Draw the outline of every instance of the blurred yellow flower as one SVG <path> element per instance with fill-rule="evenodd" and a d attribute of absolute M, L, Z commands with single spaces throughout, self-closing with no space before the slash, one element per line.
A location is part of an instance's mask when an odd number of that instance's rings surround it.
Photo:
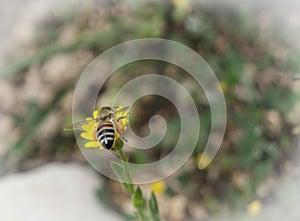
<path fill-rule="evenodd" d="M 210 156 L 204 153 L 199 153 L 196 158 L 196 162 L 199 169 L 203 169 L 207 167 L 210 163 L 212 159 Z"/>
<path fill-rule="evenodd" d="M 166 188 L 166 186 L 164 182 L 162 181 L 157 181 L 151 184 L 151 188 L 154 194 L 159 195 L 163 193 L 164 193 L 164 192 Z"/>
<path fill-rule="evenodd" d="M 171 0 L 172 4 L 177 8 L 183 8 L 187 7 L 188 3 L 188 0 Z"/>
<path fill-rule="evenodd" d="M 247 208 L 247 213 L 252 216 L 255 216 L 259 214 L 262 208 L 262 204 L 259 200 L 255 200 L 253 201 L 248 204 L 246 210 Z"/>
<path fill-rule="evenodd" d="M 218 85 L 218 90 L 223 93 L 226 93 L 228 91 L 228 87 L 226 83 L 222 81 L 222 83 L 221 81 Z"/>

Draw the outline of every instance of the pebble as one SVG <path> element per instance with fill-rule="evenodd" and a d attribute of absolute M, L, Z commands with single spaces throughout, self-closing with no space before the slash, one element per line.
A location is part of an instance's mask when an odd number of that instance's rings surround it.
<path fill-rule="evenodd" d="M 96 173 L 87 167 L 72 163 L 68 164 L 56 163 L 52 163 L 30 171 L 22 173 L 13 174 L 5 176 L 0 179 L 0 205 L 1 211 L 0 216 L 0 220 L 11 221 L 41 221 L 79 221 L 86 220 L 90 221 L 109 220 L 119 221 L 124 220 L 113 211 L 106 207 L 97 200 L 95 192 L 102 185 Z"/>

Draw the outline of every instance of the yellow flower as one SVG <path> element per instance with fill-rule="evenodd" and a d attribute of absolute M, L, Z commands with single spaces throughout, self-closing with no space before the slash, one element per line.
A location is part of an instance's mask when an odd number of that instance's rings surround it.
<path fill-rule="evenodd" d="M 262 203 L 258 200 L 255 200 L 253 201 L 248 204 L 246 210 L 247 208 L 247 213 L 252 216 L 255 216 L 259 214 L 260 212 L 262 207 Z"/>
<path fill-rule="evenodd" d="M 90 142 L 85 143 L 85 147 L 88 148 L 93 148 L 98 147 L 99 149 L 103 149 L 103 148 L 100 144 L 95 138 L 94 133 L 95 133 L 95 129 L 98 124 L 99 123 L 97 118 L 101 109 L 99 110 L 97 109 L 93 111 L 93 118 L 89 117 L 86 118 L 86 123 L 82 125 L 82 128 L 83 132 L 79 135 L 83 138 L 89 141 Z M 121 117 L 122 117 L 119 122 L 122 127 L 122 132 L 126 130 L 128 121 L 128 115 L 129 115 L 128 111 L 119 111 L 123 108 L 120 106 L 115 110 L 116 114 L 115 118 L 118 119 Z M 119 134 L 115 134 L 117 135 L 116 138 L 117 139 L 119 138 Z"/>
<path fill-rule="evenodd" d="M 186 8 L 188 5 L 188 0 L 173 0 L 171 1 L 173 5 L 177 8 Z"/>
<path fill-rule="evenodd" d="M 83 124 L 82 127 L 83 132 L 80 135 L 81 137 L 87 140 L 89 140 L 89 142 L 85 143 L 85 147 L 87 148 L 91 148 L 98 147 L 101 149 L 103 149 L 103 148 L 97 140 L 95 140 L 94 135 L 95 127 L 97 126 L 98 122 L 95 120 L 97 115 L 99 112 L 99 110 L 94 110 L 93 112 L 93 116 L 94 118 L 87 117 L 85 120 L 86 120 L 86 124 Z"/>
<path fill-rule="evenodd" d="M 218 85 L 218 90 L 223 93 L 226 93 L 228 91 L 228 87 L 226 83 L 222 81 L 222 83 L 221 81 Z"/>
<path fill-rule="evenodd" d="M 151 188 L 154 194 L 159 195 L 163 193 L 164 193 L 164 192 L 166 188 L 165 183 L 162 181 L 157 181 L 151 184 Z"/>
<path fill-rule="evenodd" d="M 207 167 L 209 165 L 212 160 L 212 158 L 208 155 L 204 153 L 199 153 L 196 158 L 196 162 L 199 169 L 203 169 Z"/>

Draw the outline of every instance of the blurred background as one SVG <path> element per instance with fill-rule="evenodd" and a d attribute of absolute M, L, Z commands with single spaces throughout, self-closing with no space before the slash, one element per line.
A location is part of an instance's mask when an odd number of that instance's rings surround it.
<path fill-rule="evenodd" d="M 182 0 L 162 1 L 86 1 L 70 0 L 62 2 L 51 1 L 16 0 L 8 2 L 1 0 L 0 85 L 0 194 L 9 189 L 13 192 L 0 202 L 0 218 L 8 204 L 18 203 L 18 192 L 9 188 L 19 183 L 22 187 L 26 175 L 41 168 L 45 170 L 34 175 L 47 177 L 47 165 L 57 165 L 50 169 L 63 171 L 66 165 L 90 168 L 77 145 L 73 133 L 63 132 L 63 126 L 71 122 L 72 100 L 75 86 L 81 74 L 90 62 L 105 50 L 119 43 L 138 38 L 166 38 L 188 46 L 197 52 L 206 60 L 218 77 L 226 100 L 228 114 L 226 132 L 221 148 L 213 162 L 205 170 L 199 170 L 197 165 L 202 154 L 210 129 L 210 108 L 204 93 L 187 73 L 174 65 L 156 61 L 145 61 L 135 62 L 120 69 L 106 82 L 99 94 L 99 105 L 103 105 L 103 101 L 109 101 L 122 86 L 134 77 L 155 72 L 171 77 L 187 88 L 197 105 L 201 122 L 200 138 L 192 157 L 177 173 L 160 182 L 143 186 L 145 192 L 154 189 L 157 195 L 161 214 L 164 220 L 260 220 L 264 219 L 281 220 L 299 220 L 299 191 L 296 187 L 300 180 L 297 139 L 300 132 L 300 105 L 299 101 L 300 65 L 300 17 L 297 13 L 300 5 L 296 0 L 286 4 L 281 1 L 187 1 Z M 167 133 L 162 142 L 150 150 L 130 152 L 130 161 L 137 163 L 153 162 L 169 153 L 176 143 L 180 128 L 180 117 L 171 102 L 159 96 L 146 96 L 133 105 L 129 124 L 138 135 L 145 136 L 149 133 L 148 120 L 157 113 L 168 121 Z M 117 182 L 108 179 L 100 174 L 89 174 L 102 184 L 94 184 L 93 196 L 96 200 L 94 211 L 99 207 L 109 208 L 105 213 L 116 214 L 109 220 L 133 220 L 129 197 Z M 56 187 L 68 190 L 81 181 L 76 176 Z M 71 205 L 75 202 L 64 195 L 67 191 L 55 190 L 54 194 L 66 199 L 65 203 Z M 85 199 L 78 199 L 81 210 L 90 211 Z M 31 194 L 26 202 L 28 214 L 35 213 L 30 206 Z M 85 191 L 89 178 L 75 191 Z M 56 220 L 69 220 L 63 210 Z M 28 189 L 44 189 L 32 181 Z M 42 203 L 38 207 L 48 209 L 50 214 L 54 208 Z M 13 180 L 7 181 L 7 177 L 20 177 Z M 60 173 L 58 180 L 66 175 Z"/>

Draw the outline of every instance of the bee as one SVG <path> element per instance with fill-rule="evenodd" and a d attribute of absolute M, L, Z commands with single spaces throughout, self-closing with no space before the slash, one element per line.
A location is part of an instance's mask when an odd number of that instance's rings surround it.
<path fill-rule="evenodd" d="M 122 116 L 122 113 L 125 113 L 130 107 L 123 107 L 125 108 L 117 107 L 113 107 L 105 106 L 100 108 L 96 116 L 92 120 L 88 121 L 83 121 L 77 122 L 64 128 L 66 130 L 70 130 L 81 129 L 84 124 L 94 123 L 95 125 L 93 136 L 94 141 L 96 141 L 104 148 L 110 150 L 113 148 L 116 141 L 119 138 L 124 141 L 127 142 L 127 141 L 123 135 L 124 131 L 125 131 L 126 127 L 122 121 L 124 119 L 129 117 L 127 116 Z"/>

